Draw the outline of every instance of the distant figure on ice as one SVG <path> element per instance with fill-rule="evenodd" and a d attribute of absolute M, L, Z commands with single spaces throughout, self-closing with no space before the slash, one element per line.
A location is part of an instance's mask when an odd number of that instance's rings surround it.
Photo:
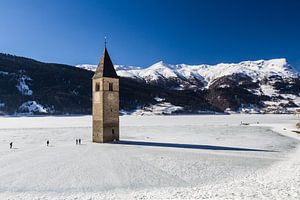
<path fill-rule="evenodd" d="M 49 146 L 49 140 L 47 140 L 46 144 L 47 142 L 47 146 Z"/>
<path fill-rule="evenodd" d="M 10 149 L 12 149 L 13 142 L 10 142 Z"/>
<path fill-rule="evenodd" d="M 78 139 L 76 139 L 76 145 L 78 145 Z"/>
<path fill-rule="evenodd" d="M 79 141 L 79 146 L 81 143 L 81 139 L 79 137 L 78 143 Z"/>

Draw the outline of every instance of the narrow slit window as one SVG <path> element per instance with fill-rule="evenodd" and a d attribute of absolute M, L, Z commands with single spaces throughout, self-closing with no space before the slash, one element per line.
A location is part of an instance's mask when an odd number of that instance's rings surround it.
<path fill-rule="evenodd" d="M 96 83 L 95 87 L 95 91 L 100 91 L 100 83 Z"/>
<path fill-rule="evenodd" d="M 114 134 L 115 133 L 113 128 L 112 130 L 112 134 Z"/>
<path fill-rule="evenodd" d="M 113 91 L 113 83 L 109 83 L 109 91 Z"/>

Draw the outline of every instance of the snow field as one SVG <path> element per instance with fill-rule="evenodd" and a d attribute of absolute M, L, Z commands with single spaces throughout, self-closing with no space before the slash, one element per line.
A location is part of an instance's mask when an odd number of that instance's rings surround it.
<path fill-rule="evenodd" d="M 297 135 L 291 135 L 295 138 L 283 136 L 292 134 L 288 131 L 293 128 L 297 120 L 295 116 L 289 115 L 237 115 L 165 116 L 121 116 L 121 142 L 117 144 L 99 144 L 91 143 L 91 116 L 73 117 L 28 117 L 0 118 L 0 199 L 128 199 L 175 198 L 246 199 L 280 199 L 284 198 L 297 199 L 299 195 L 299 150 L 295 150 L 299 143 Z M 82 138 L 84 145 L 75 145 L 75 138 Z M 9 141 L 14 141 L 14 149 L 9 149 Z M 241 121 L 252 124 L 250 126 L 240 126 Z M 46 139 L 50 139 L 50 147 L 46 147 Z M 272 126 L 275 132 L 264 126 Z"/>

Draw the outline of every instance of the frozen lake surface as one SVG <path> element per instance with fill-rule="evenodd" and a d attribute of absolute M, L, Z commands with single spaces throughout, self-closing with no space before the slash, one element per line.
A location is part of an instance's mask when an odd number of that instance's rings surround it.
<path fill-rule="evenodd" d="M 22 117 L 0 118 L 0 199 L 96 199 L 145 198 L 210 198 L 214 199 L 233 198 L 237 199 L 248 198 L 258 199 L 265 198 L 283 198 L 300 199 L 300 187 L 299 136 L 290 132 L 297 121 L 297 117 L 290 115 L 193 115 L 189 116 L 121 116 L 121 141 L 117 143 L 99 144 L 91 143 L 91 116 L 63 117 Z M 82 145 L 75 145 L 75 138 L 82 138 Z M 14 149 L 9 149 L 9 141 L 14 142 Z M 250 123 L 250 126 L 242 126 L 241 122 Z M 50 140 L 50 146 L 46 148 L 46 140 Z"/>

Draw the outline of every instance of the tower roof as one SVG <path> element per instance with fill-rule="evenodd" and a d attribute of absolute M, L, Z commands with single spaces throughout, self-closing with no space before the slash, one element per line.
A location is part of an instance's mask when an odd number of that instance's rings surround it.
<path fill-rule="evenodd" d="M 111 78 L 119 78 L 115 70 L 112 62 L 109 55 L 107 50 L 106 47 L 105 47 L 102 55 L 97 68 L 93 77 L 93 79 L 98 78 L 106 77 Z"/>

